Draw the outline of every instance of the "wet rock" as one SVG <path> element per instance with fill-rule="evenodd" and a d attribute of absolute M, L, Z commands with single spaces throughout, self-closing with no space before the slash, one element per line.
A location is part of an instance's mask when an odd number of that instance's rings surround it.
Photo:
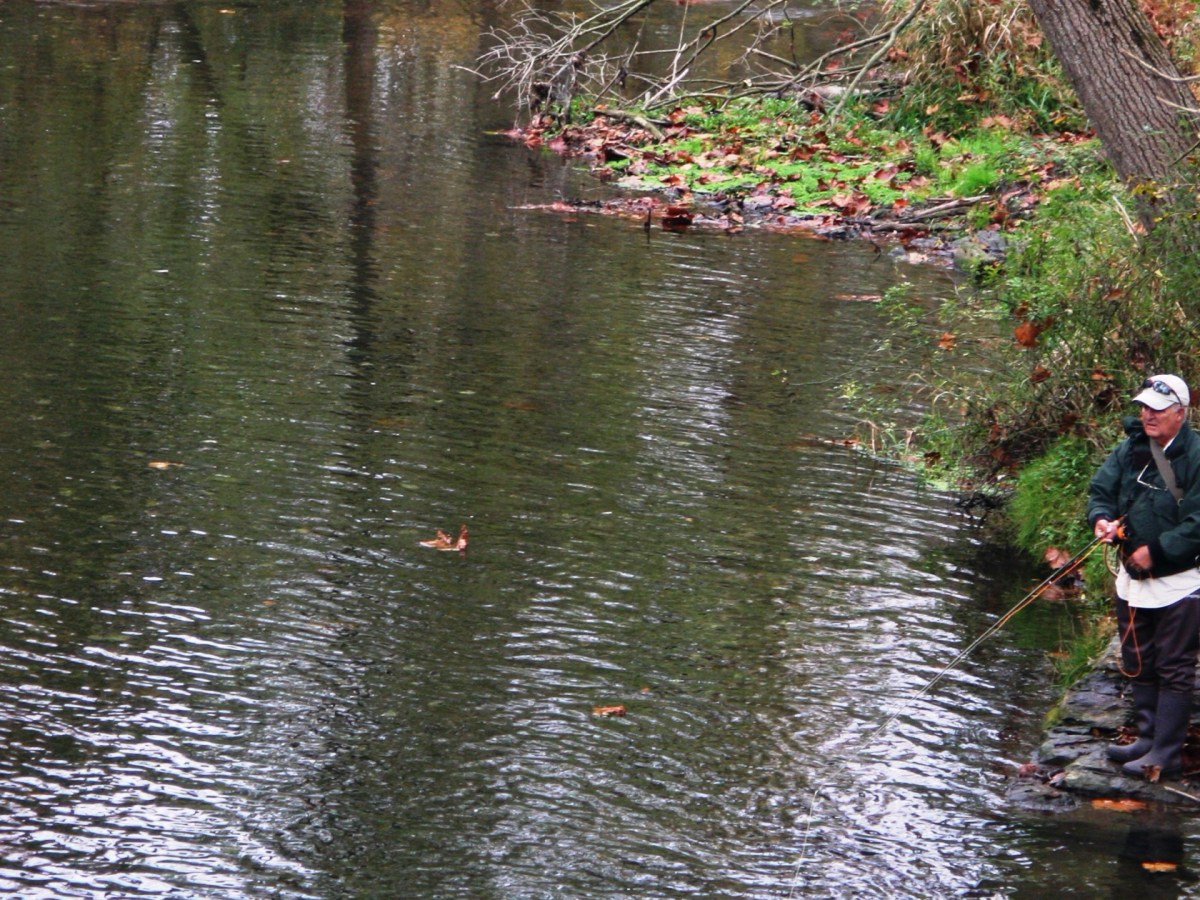
<path fill-rule="evenodd" d="M 986 268 L 1002 263 L 1007 251 L 1007 243 L 1004 235 L 996 231 L 982 230 L 953 241 L 950 245 L 954 269 L 967 274 L 980 275 Z"/>
<path fill-rule="evenodd" d="M 1107 758 L 1106 749 L 1132 717 L 1132 705 L 1127 691 L 1128 681 L 1118 670 L 1118 642 L 1114 639 L 1092 673 L 1068 690 L 1059 705 L 1051 714 L 1035 758 L 1034 769 L 1048 774 L 1042 779 L 1026 779 L 1013 785 L 1009 795 L 1014 801 L 1034 809 L 1068 809 L 1093 798 L 1124 798 L 1200 808 L 1200 783 L 1193 784 L 1194 776 L 1154 783 L 1125 776 L 1117 765 Z M 1185 773 L 1190 768 L 1185 752 Z"/>

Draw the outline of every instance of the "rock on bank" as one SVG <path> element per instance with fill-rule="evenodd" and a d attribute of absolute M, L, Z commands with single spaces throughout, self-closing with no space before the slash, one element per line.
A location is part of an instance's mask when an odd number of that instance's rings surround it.
<path fill-rule="evenodd" d="M 1017 802 L 1041 808 L 1066 810 L 1102 798 L 1133 800 L 1193 807 L 1200 812 L 1200 703 L 1196 704 L 1184 754 L 1184 777 L 1155 783 L 1127 777 L 1107 757 L 1105 748 L 1127 729 L 1132 711 L 1127 678 L 1118 670 L 1118 643 L 1115 637 L 1091 674 L 1071 688 L 1051 715 L 1035 760 L 1035 773 L 1014 783 L 1013 794 Z"/>

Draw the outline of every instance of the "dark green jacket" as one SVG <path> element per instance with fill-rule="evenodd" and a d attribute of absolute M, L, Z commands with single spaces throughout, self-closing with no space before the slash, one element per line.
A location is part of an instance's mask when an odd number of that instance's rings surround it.
<path fill-rule="evenodd" d="M 1153 567 L 1145 575 L 1156 577 L 1177 573 L 1195 567 L 1200 559 L 1200 438 L 1185 422 L 1165 453 L 1183 495 L 1178 503 L 1166 489 L 1151 454 L 1149 441 L 1139 420 L 1130 418 L 1124 422 L 1127 438 L 1112 451 L 1090 482 L 1087 514 L 1089 525 L 1101 518 L 1112 520 L 1125 515 L 1125 537 L 1121 544 L 1123 558 L 1141 545 L 1148 545 Z"/>

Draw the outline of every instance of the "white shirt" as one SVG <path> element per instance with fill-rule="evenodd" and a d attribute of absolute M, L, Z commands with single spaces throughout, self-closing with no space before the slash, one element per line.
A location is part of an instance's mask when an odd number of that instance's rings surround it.
<path fill-rule="evenodd" d="M 1118 595 L 1132 607 L 1143 608 L 1162 608 L 1170 605 L 1200 589 L 1200 568 L 1194 568 L 1170 575 L 1140 579 L 1133 579 L 1122 564 L 1117 574 L 1116 587 Z"/>

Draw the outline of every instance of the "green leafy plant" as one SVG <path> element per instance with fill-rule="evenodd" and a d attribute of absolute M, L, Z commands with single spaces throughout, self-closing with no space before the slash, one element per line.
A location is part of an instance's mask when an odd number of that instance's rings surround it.
<path fill-rule="evenodd" d="M 903 60 L 912 83 L 890 108 L 886 117 L 893 125 L 954 133 L 988 118 L 1002 118 L 1024 129 L 1046 131 L 1061 129 L 1081 130 L 1085 124 L 1076 100 L 1068 86 L 1027 5 L 1016 0 L 979 3 L 972 0 L 934 0 L 901 36 L 896 56 Z"/>
<path fill-rule="evenodd" d="M 1085 506 L 1085 487 L 1099 462 L 1095 448 L 1080 437 L 1068 434 L 1052 443 L 1044 454 L 1021 469 L 1016 479 L 1010 506 L 1016 540 L 1020 547 L 1038 556 L 1051 547 L 1072 548 L 1082 547 L 1090 540 L 1084 520 Z"/>
<path fill-rule="evenodd" d="M 1061 637 L 1062 651 L 1054 657 L 1059 685 L 1065 689 L 1093 670 L 1097 660 L 1108 647 L 1115 633 L 1115 620 L 1096 609 L 1093 616 L 1081 618 L 1072 633 Z"/>

